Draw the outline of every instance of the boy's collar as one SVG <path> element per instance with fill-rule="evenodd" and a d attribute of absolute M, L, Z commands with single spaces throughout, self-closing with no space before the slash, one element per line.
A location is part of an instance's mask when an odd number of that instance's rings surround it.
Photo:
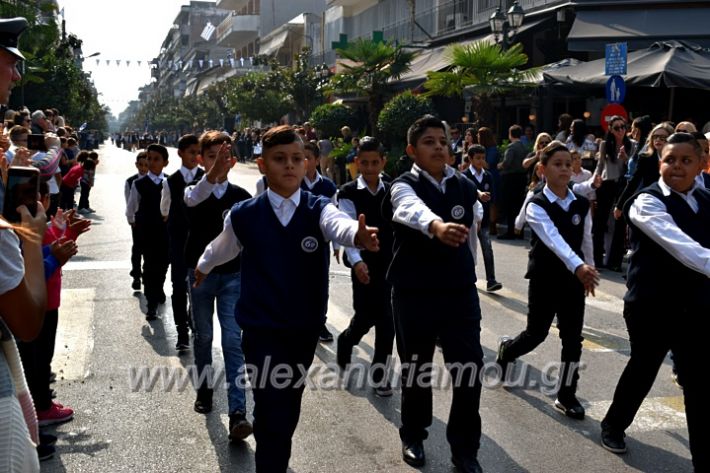
<path fill-rule="evenodd" d="M 362 175 L 358 175 L 356 182 L 357 182 L 357 189 L 359 190 L 367 188 L 369 191 L 369 186 L 368 184 Z M 382 189 L 384 189 L 384 184 L 381 178 L 381 177 L 378 176 L 378 182 L 377 186 L 376 193 L 380 191 Z"/>
<path fill-rule="evenodd" d="M 664 182 L 663 178 L 661 177 L 658 182 L 660 188 L 664 196 L 667 197 L 673 192 L 684 196 L 688 196 L 692 194 L 696 189 L 700 187 L 704 187 L 704 185 L 700 185 L 696 176 L 693 182 L 693 186 L 686 192 L 682 192 L 676 191 Z"/>
<path fill-rule="evenodd" d="M 272 205 L 277 208 L 281 208 L 285 200 L 289 200 L 293 202 L 297 208 L 300 203 L 301 189 L 297 189 L 293 194 L 287 197 L 283 197 L 274 191 L 270 188 L 267 188 L 266 193 L 269 200 Z"/>
<path fill-rule="evenodd" d="M 434 179 L 432 175 L 425 170 L 421 168 L 418 164 L 414 163 L 411 170 L 412 173 L 418 176 L 420 174 L 428 177 Z M 442 181 L 450 178 L 455 176 L 456 172 L 453 168 L 448 165 L 445 165 L 443 175 Z"/>

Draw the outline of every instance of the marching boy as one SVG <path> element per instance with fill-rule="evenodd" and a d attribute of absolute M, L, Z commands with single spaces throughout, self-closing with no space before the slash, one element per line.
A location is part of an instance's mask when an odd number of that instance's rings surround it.
<path fill-rule="evenodd" d="M 133 224 L 131 227 L 132 240 L 131 255 L 131 268 L 130 275 L 133 279 L 132 286 L 132 290 L 140 291 L 141 287 L 141 280 L 142 272 L 141 267 L 142 251 L 135 226 Z M 126 179 L 124 187 L 124 194 L 126 205 L 128 205 L 129 197 L 135 181 L 143 177 L 148 173 L 147 154 L 144 150 L 136 154 L 135 166 L 138 172 Z M 73 200 L 74 189 L 71 189 L 72 198 Z"/>
<path fill-rule="evenodd" d="M 258 197 L 236 204 L 225 219 L 223 232 L 207 246 L 197 265 L 194 286 L 198 289 L 212 269 L 241 255 L 241 295 L 237 304 L 236 319 L 243 331 L 242 342 L 246 363 L 253 372 L 250 376 L 254 400 L 254 434 L 256 442 L 255 462 L 257 471 L 263 473 L 283 472 L 287 471 L 291 450 L 291 440 L 299 419 L 304 383 L 300 383 L 300 373 L 308 370 L 313 360 L 320 331 L 325 320 L 328 292 L 329 240 L 344 246 L 361 247 L 373 251 L 378 249 L 377 228 L 366 227 L 364 214 L 356 221 L 337 209 L 327 198 L 316 196 L 299 188 L 305 173 L 304 143 L 290 126 L 278 126 L 265 133 L 262 140 L 262 156 L 258 158 L 269 184 L 268 189 Z M 277 368 L 282 375 L 285 367 L 289 367 L 294 376 L 286 381 L 283 376 L 273 376 Z M 319 288 L 321 294 L 313 295 L 313 287 Z M 278 385 L 272 384 L 273 379 L 279 379 Z"/>

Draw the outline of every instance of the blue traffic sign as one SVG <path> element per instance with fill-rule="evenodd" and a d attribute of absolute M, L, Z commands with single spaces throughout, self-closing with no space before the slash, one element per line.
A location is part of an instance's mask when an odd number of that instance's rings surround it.
<path fill-rule="evenodd" d="M 605 58 L 605 75 L 611 76 L 614 75 L 627 75 L 627 43 L 614 43 L 606 45 Z"/>
<path fill-rule="evenodd" d="M 612 75 L 608 80 L 606 86 L 606 98 L 608 103 L 612 103 L 619 104 L 624 102 L 626 91 L 626 86 L 624 80 L 621 76 L 617 75 Z"/>

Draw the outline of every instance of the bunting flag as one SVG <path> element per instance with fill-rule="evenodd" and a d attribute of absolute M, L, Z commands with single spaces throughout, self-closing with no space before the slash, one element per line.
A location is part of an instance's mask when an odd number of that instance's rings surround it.
<path fill-rule="evenodd" d="M 211 38 L 216 29 L 217 28 L 208 21 L 200 36 L 200 37 L 206 41 L 209 41 Z"/>
<path fill-rule="evenodd" d="M 96 61 L 97 67 L 100 63 L 100 59 L 96 59 Z"/>
<path fill-rule="evenodd" d="M 220 58 L 219 61 L 220 67 L 224 67 L 224 59 Z"/>
<path fill-rule="evenodd" d="M 142 61 L 141 60 L 137 60 L 137 63 L 140 68 Z"/>
<path fill-rule="evenodd" d="M 113 66 L 120 67 L 124 66 L 128 68 L 137 66 L 178 71 L 182 69 L 197 70 L 208 70 L 217 67 L 248 68 L 253 66 L 253 57 L 242 57 L 238 58 L 230 57 L 223 58 L 195 59 L 184 61 L 180 59 L 174 60 L 167 60 L 160 62 L 157 60 L 135 59 L 103 59 L 97 58 L 95 61 L 95 67 Z M 92 63 L 90 67 L 94 67 Z"/>
<path fill-rule="evenodd" d="M 204 61 L 202 60 L 198 60 L 198 63 L 201 70 L 203 67 Z"/>
<path fill-rule="evenodd" d="M 131 62 L 130 60 L 126 60 L 126 66 L 129 67 L 130 67 L 130 62 Z"/>
<path fill-rule="evenodd" d="M 117 66 L 120 66 L 121 62 L 121 60 L 120 59 L 116 59 L 115 61 Z"/>

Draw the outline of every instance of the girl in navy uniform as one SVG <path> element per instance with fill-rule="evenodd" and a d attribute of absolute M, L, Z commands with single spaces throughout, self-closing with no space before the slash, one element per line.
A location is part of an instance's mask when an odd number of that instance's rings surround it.
<path fill-rule="evenodd" d="M 562 142 L 554 141 L 543 150 L 540 161 L 546 181 L 544 188 L 532 197 L 526 208 L 526 220 L 532 231 L 531 247 L 526 277 L 529 281 L 527 328 L 515 338 L 502 337 L 498 350 L 497 362 L 502 370 L 501 381 L 505 382 L 508 369 L 517 358 L 530 352 L 545 340 L 556 315 L 562 346 L 559 386 L 555 407 L 571 418 L 583 419 L 586 411 L 576 398 L 579 363 L 582 351 L 582 332 L 586 295 L 592 294 L 599 281 L 598 271 L 593 266 L 592 224 L 589 201 L 580 195 L 574 193 L 568 188 L 572 173 L 572 158 L 570 152 Z"/>
<path fill-rule="evenodd" d="M 649 392 L 669 350 L 673 356 L 683 389 L 691 455 L 695 472 L 710 472 L 710 458 L 704 431 L 710 422 L 707 406 L 707 392 L 704 388 L 707 337 L 710 327 L 707 316 L 710 312 L 710 226 L 710 192 L 695 181 L 703 167 L 700 146 L 691 134 L 676 133 L 671 135 L 662 151 L 659 181 L 643 189 L 628 201 L 623 210 L 631 231 L 630 239 L 632 251 L 627 278 L 627 292 L 624 298 L 624 315 L 631 347 L 630 357 L 616 388 L 613 401 L 602 423 L 602 446 L 615 453 L 625 453 L 626 447 L 624 431 L 631 425 L 642 402 Z"/>
<path fill-rule="evenodd" d="M 344 246 L 365 248 L 374 252 L 378 249 L 377 228 L 366 227 L 364 214 L 356 221 L 337 209 L 329 200 L 301 189 L 300 184 L 305 174 L 304 144 L 291 126 L 278 126 L 267 131 L 262 138 L 263 150 L 259 162 L 269 182 L 268 190 L 257 197 L 237 204 L 226 217 L 223 231 L 206 248 L 197 265 L 194 286 L 198 287 L 214 268 L 241 255 L 241 292 L 236 311 L 236 319 L 242 330 L 242 344 L 254 397 L 254 434 L 256 442 L 255 462 L 257 473 L 286 473 L 291 450 L 291 440 L 300 416 L 301 399 L 305 384 L 300 378 L 310 367 L 325 319 L 328 294 L 329 241 L 335 241 Z M 294 374 L 290 378 L 282 376 L 286 367 Z M 320 294 L 314 294 L 313 288 L 319 288 Z"/>

